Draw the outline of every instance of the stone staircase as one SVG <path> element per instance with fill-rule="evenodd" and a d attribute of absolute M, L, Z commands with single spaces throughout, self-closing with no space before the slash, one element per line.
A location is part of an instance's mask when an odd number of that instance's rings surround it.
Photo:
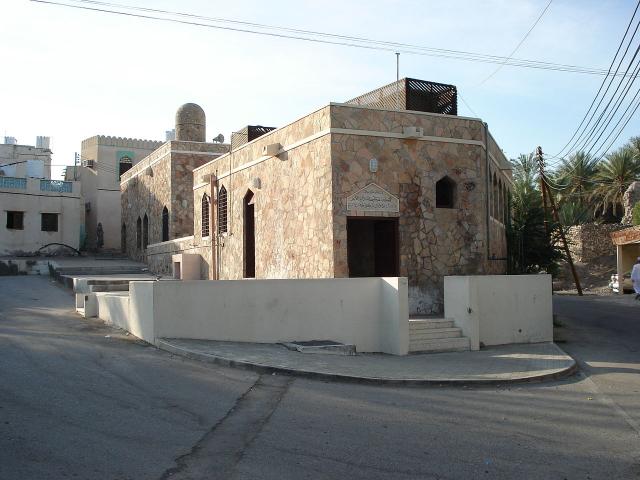
<path fill-rule="evenodd" d="M 465 351 L 470 350 L 470 342 L 468 337 L 463 337 L 461 329 L 454 326 L 454 322 L 452 319 L 427 317 L 411 317 L 409 320 L 409 353 L 415 353 L 419 352 L 428 353 L 442 352 Z"/>

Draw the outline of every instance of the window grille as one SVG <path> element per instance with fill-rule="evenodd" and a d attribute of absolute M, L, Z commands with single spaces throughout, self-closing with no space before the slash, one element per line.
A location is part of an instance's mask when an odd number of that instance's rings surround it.
<path fill-rule="evenodd" d="M 210 221 L 209 223 L 210 215 L 210 205 L 209 198 L 206 193 L 204 193 L 201 201 L 202 219 L 202 237 L 208 237 L 210 234 Z"/>
<path fill-rule="evenodd" d="M 145 213 L 143 220 L 143 249 L 146 249 L 148 245 L 149 241 L 148 221 L 148 217 Z"/>
<path fill-rule="evenodd" d="M 41 213 L 41 231 L 56 232 L 58 231 L 58 214 L 54 213 Z"/>
<path fill-rule="evenodd" d="M 7 229 L 22 230 L 24 229 L 24 212 L 18 211 L 7 211 L 7 218 L 6 227 Z"/>
<path fill-rule="evenodd" d="M 218 209 L 218 234 L 227 233 L 228 230 L 227 223 L 228 214 L 227 209 L 227 192 L 224 186 L 222 186 L 219 191 L 218 196 L 218 201 L 217 205 Z"/>

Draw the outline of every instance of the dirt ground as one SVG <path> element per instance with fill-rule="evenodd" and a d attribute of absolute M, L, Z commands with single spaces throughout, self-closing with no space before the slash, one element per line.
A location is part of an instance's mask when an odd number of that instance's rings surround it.
<path fill-rule="evenodd" d="M 611 276 L 616 273 L 616 255 L 609 255 L 596 258 L 587 263 L 579 262 L 575 263 L 576 268 L 581 284 L 584 293 L 599 295 L 612 295 L 614 294 L 608 286 Z M 567 293 L 565 294 L 577 293 L 571 271 L 568 263 L 562 263 L 559 275 L 553 281 L 553 290 L 557 293 Z"/>

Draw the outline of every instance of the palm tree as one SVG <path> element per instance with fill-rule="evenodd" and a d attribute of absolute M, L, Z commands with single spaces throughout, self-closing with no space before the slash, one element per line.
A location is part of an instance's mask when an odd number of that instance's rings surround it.
<path fill-rule="evenodd" d="M 594 187 L 590 195 L 590 199 L 595 201 L 595 209 L 605 214 L 608 208 L 611 208 L 614 216 L 618 216 L 618 211 L 621 207 L 624 193 L 632 182 L 640 178 L 640 163 L 634 149 L 625 147 L 614 152 L 607 156 L 605 161 L 601 162 L 598 168 L 598 172 L 594 177 Z"/>
<path fill-rule="evenodd" d="M 562 159 L 561 162 L 554 175 L 554 180 L 557 185 L 561 195 L 561 200 L 569 198 L 580 206 L 585 208 L 588 201 L 589 193 L 592 188 L 594 176 L 597 172 L 598 163 L 596 159 L 582 151 L 578 151 L 566 159 Z"/>
<path fill-rule="evenodd" d="M 550 236 L 546 231 L 544 225 L 545 216 L 539 187 L 536 161 L 534 155 L 520 155 L 517 160 L 512 160 L 514 181 L 511 200 L 512 214 L 512 222 L 507 228 L 507 232 L 509 248 L 509 273 L 533 273 L 542 271 L 555 272 L 560 255 L 554 239 L 557 226 L 552 222 L 548 223 L 551 229 Z"/>

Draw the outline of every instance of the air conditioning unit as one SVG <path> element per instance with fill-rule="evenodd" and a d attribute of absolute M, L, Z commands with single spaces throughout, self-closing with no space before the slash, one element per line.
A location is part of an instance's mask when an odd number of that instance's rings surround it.
<path fill-rule="evenodd" d="M 82 165 L 83 166 L 89 168 L 94 168 L 94 160 L 83 160 Z"/>
<path fill-rule="evenodd" d="M 408 138 L 419 138 L 423 136 L 423 128 L 410 126 L 411 127 L 403 127 L 403 135 Z"/>
<path fill-rule="evenodd" d="M 273 156 L 277 155 L 281 148 L 281 144 L 279 143 L 272 143 L 274 144 L 270 144 L 263 146 L 262 153 L 263 156 Z"/>

